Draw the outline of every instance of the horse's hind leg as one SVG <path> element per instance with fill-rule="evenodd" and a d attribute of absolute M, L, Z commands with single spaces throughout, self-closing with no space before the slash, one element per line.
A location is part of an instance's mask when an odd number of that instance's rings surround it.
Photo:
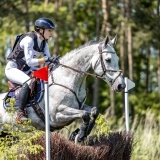
<path fill-rule="evenodd" d="M 62 124 L 67 122 L 72 121 L 77 118 L 82 118 L 83 122 L 80 127 L 80 129 L 76 129 L 71 135 L 69 139 L 74 141 L 76 135 L 78 134 L 78 141 L 84 141 L 84 140 L 90 133 L 93 127 L 94 127 L 95 121 L 98 115 L 98 111 L 97 107 L 93 107 L 91 110 L 91 107 L 86 105 L 83 106 L 83 110 L 80 110 L 69 107 L 64 106 L 66 105 L 62 105 L 60 106 L 58 111 L 59 111 L 56 115 L 57 123 Z"/>
<path fill-rule="evenodd" d="M 81 129 L 75 129 L 77 130 L 73 133 L 71 135 L 69 139 L 74 141 L 76 134 L 79 134 L 79 141 L 82 141 L 87 135 L 87 131 L 90 120 L 90 111 L 92 110 L 84 110 L 86 109 L 81 110 L 65 106 L 66 105 L 60 105 L 58 109 L 58 113 L 56 113 L 56 116 L 57 124 L 64 124 L 64 123 L 72 121 L 78 118 L 82 118 L 83 120 L 83 122 L 80 128 Z"/>

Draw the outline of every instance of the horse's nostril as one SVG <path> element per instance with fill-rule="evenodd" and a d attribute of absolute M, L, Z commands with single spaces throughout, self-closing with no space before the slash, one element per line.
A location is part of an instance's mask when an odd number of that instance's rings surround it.
<path fill-rule="evenodd" d="M 118 86 L 118 90 L 123 90 L 125 88 L 125 84 L 119 84 Z"/>

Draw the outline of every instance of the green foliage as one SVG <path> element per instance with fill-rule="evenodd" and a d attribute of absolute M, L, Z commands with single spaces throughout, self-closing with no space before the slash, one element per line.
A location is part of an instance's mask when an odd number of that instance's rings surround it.
<path fill-rule="evenodd" d="M 47 6 L 43 0 L 27 1 L 29 10 L 25 13 L 26 4 L 19 0 L 14 1 L 12 0 L 0 0 L 0 31 L 1 35 L 0 40 L 0 66 L 1 64 L 0 73 L 0 93 L 4 92 L 8 90 L 6 77 L 5 76 L 5 67 L 6 63 L 5 58 L 5 53 L 8 47 L 12 46 L 14 39 L 16 35 L 27 31 L 26 26 L 29 25 L 29 29 L 33 30 L 34 21 L 40 17 L 47 17 L 53 19 L 58 30 L 56 33 L 58 33 L 58 53 L 62 56 L 71 50 L 78 47 L 88 41 L 94 39 L 99 36 L 100 30 L 101 30 L 104 13 L 102 7 L 102 1 L 94 0 L 74 0 L 73 7 L 70 0 L 57 1 L 49 0 Z M 159 55 L 159 40 L 160 34 L 159 30 L 160 26 L 159 19 L 159 10 L 158 1 L 154 0 L 153 1 L 147 0 L 141 0 L 137 1 L 130 1 L 132 7 L 130 19 L 126 18 L 127 13 L 122 14 L 122 10 L 128 11 L 131 8 L 124 8 L 128 6 L 123 6 L 122 1 L 108 1 L 107 8 L 108 15 L 107 26 L 110 25 L 110 31 L 106 33 L 111 36 L 118 35 L 118 41 L 116 47 L 117 53 L 120 57 L 119 53 L 122 42 L 119 37 L 120 37 L 122 29 L 122 20 L 126 27 L 127 25 L 132 27 L 132 45 L 133 67 L 134 74 L 133 81 L 135 82 L 136 86 L 129 95 L 129 102 L 131 110 L 130 109 L 130 114 L 138 117 L 138 119 L 145 118 L 149 111 L 153 113 L 156 122 L 160 121 L 159 110 L 160 105 L 159 100 L 158 78 L 157 74 L 158 66 L 157 60 Z M 123 94 L 115 94 L 115 109 L 116 117 L 109 119 L 110 115 L 108 113 L 108 118 L 113 127 L 116 129 L 122 127 L 123 123 L 122 123 L 124 107 Z M 101 81 L 100 80 L 98 91 L 99 89 L 99 102 L 98 104 L 100 112 L 103 113 L 110 107 L 110 94 L 108 85 Z M 120 61 L 120 65 L 123 60 L 126 66 L 125 77 L 129 75 L 128 70 L 129 66 L 127 52 L 127 28 L 125 29 L 124 39 L 126 48 L 124 48 L 124 57 Z M 93 84 L 94 80 L 89 76 L 87 79 L 87 86 L 89 89 L 87 100 L 87 104 L 92 105 L 93 99 Z M 49 43 L 52 52 L 54 46 L 54 38 Z M 130 124 L 134 123 L 132 118 Z"/>
<path fill-rule="evenodd" d="M 15 114 L 16 113 L 15 102 L 15 98 L 8 98 L 6 101 L 6 103 L 11 107 L 8 107 L 6 111 L 11 114 Z"/>
<path fill-rule="evenodd" d="M 111 134 L 111 131 L 108 125 L 104 115 L 100 114 L 99 114 L 98 118 L 96 120 L 96 126 L 94 130 L 94 133 L 93 134 L 97 135 L 97 136 L 99 140 L 102 136 L 105 136 L 109 134 L 110 132 Z"/>
<path fill-rule="evenodd" d="M 13 129 L 8 127 L 7 125 L 8 129 L 7 133 L 10 134 L 10 130 L 12 129 L 12 134 L 7 136 L 3 138 L 0 138 L 0 152 L 1 158 L 4 157 L 8 159 L 18 159 L 23 157 L 24 158 L 26 157 L 25 153 L 36 154 L 40 153 L 43 149 L 43 147 L 39 145 L 33 145 L 32 142 L 41 137 L 44 133 L 40 132 L 36 130 L 33 130 L 27 133 L 22 132 L 18 127 L 16 127 Z"/>
<path fill-rule="evenodd" d="M 1 124 L 1 127 L 3 131 L 2 136 L 4 132 L 7 135 L 3 137 L 0 137 L 0 154 L 2 159 L 14 160 L 21 159 L 25 159 L 27 153 L 32 154 L 36 154 L 40 153 L 43 149 L 43 147 L 35 144 L 33 146 L 32 142 L 40 138 L 44 133 L 44 132 L 36 130 L 35 128 L 30 125 L 30 122 L 32 121 L 28 121 L 28 122 L 22 125 L 23 124 L 16 124 L 16 125 L 12 123 L 11 125 L 9 124 Z M 15 106 L 14 108 L 15 103 L 15 99 L 13 98 L 11 98 L 7 100 L 10 105 L 9 109 L 6 111 L 12 115 L 12 119 L 16 111 Z"/>
<path fill-rule="evenodd" d="M 147 93 L 143 92 L 144 93 L 130 95 L 129 99 L 130 101 L 130 106 L 134 106 L 135 111 L 137 115 L 142 118 L 142 117 L 145 118 L 149 111 L 153 113 L 156 121 L 160 121 L 159 111 L 160 105 L 159 100 L 157 96 L 158 92 Z"/>

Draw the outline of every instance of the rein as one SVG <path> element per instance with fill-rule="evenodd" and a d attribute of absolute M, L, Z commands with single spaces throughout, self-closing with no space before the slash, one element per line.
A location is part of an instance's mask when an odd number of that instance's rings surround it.
<path fill-rule="evenodd" d="M 76 72 L 80 73 L 91 76 L 95 78 L 96 78 L 105 79 L 100 76 L 93 74 L 83 71 L 79 70 L 76 69 L 66 65 L 60 63 L 60 65 L 64 67 L 72 70 Z"/>
<path fill-rule="evenodd" d="M 98 47 L 100 56 L 101 66 L 102 64 L 103 74 L 101 76 L 93 74 L 80 70 L 74 68 L 60 63 L 58 64 L 61 65 L 63 67 L 67 68 L 79 73 L 91 76 L 95 78 L 98 78 L 104 80 L 103 76 L 106 74 L 106 76 L 110 78 L 106 73 L 107 72 L 115 72 L 119 73 L 117 75 L 113 80 L 114 81 L 109 82 L 111 83 L 111 87 L 113 85 L 117 78 L 121 75 L 122 71 L 123 70 L 116 70 L 106 69 L 102 55 L 103 53 L 107 53 L 107 51 L 103 51 L 102 48 L 102 44 L 101 42 L 99 46 Z M 116 53 L 114 52 L 108 52 L 114 54 Z"/>

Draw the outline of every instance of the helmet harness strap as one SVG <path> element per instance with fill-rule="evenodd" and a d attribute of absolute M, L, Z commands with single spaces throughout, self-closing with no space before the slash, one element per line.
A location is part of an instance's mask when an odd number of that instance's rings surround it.
<path fill-rule="evenodd" d="M 44 39 L 45 40 L 46 40 L 44 36 L 45 29 L 43 27 L 42 31 L 43 29 L 43 33 L 39 32 L 38 32 Z"/>

